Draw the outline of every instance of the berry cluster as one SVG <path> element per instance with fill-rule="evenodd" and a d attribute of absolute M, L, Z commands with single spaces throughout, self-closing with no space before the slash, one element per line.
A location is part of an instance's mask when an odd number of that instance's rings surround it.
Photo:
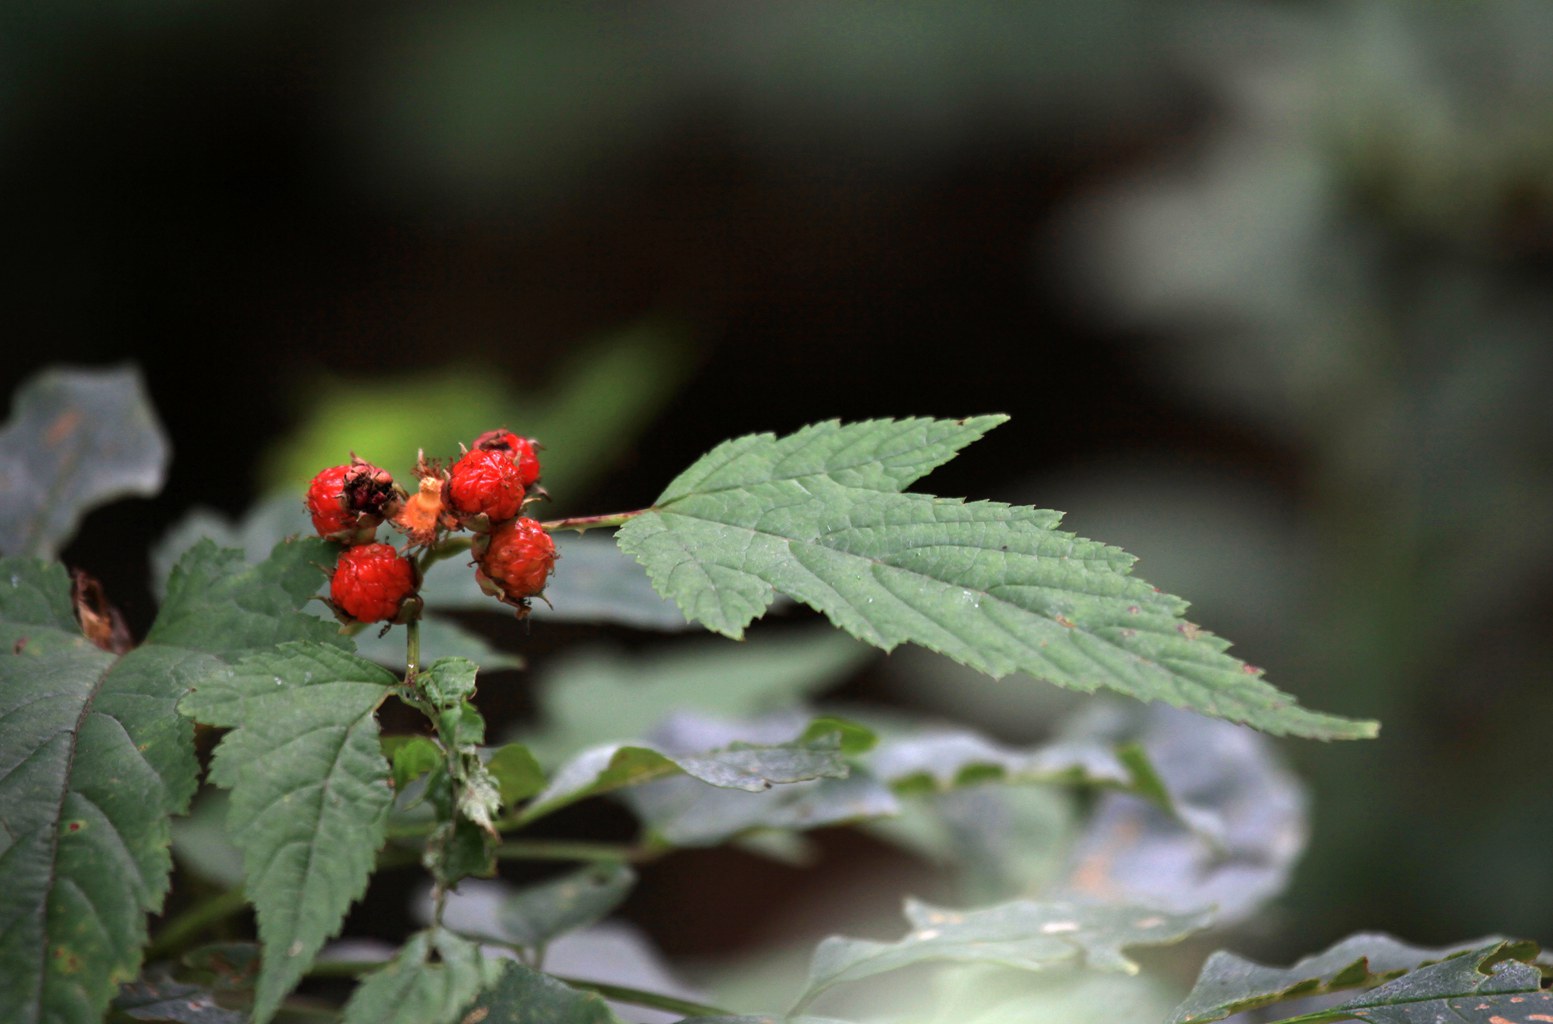
<path fill-rule="evenodd" d="M 406 623 L 420 616 L 420 566 L 412 551 L 433 552 L 448 534 L 466 529 L 477 535 L 471 545 L 477 581 L 485 592 L 516 608 L 519 619 L 528 614 L 530 598 L 541 596 L 557 557 L 553 540 L 540 523 L 521 514 L 527 504 L 544 496 L 535 442 L 501 429 L 483 434 L 447 470 L 422 455 L 416 465 L 417 489 L 410 495 L 387 472 L 353 455 L 349 463 L 320 471 L 307 490 L 306 507 L 319 536 L 346 545 L 331 575 L 329 603 L 342 623 Z M 404 551 L 375 539 L 378 526 L 387 521 L 406 536 Z"/>

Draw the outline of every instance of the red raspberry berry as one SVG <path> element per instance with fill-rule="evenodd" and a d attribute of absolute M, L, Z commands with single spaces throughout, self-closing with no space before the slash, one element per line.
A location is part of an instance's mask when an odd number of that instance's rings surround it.
<path fill-rule="evenodd" d="M 477 448 L 466 453 L 452 468 L 447 485 L 443 491 L 443 500 L 448 509 L 467 521 L 483 515 L 491 524 L 511 519 L 521 510 L 525 492 L 518 468 L 514 461 L 505 453 Z M 477 527 L 482 524 L 469 523 Z"/>
<path fill-rule="evenodd" d="M 321 537 L 350 544 L 364 543 L 371 540 L 377 525 L 385 518 L 394 514 L 404 498 L 389 473 L 353 455 L 350 464 L 327 468 L 315 476 L 309 487 L 305 504 L 316 530 Z"/>
<path fill-rule="evenodd" d="M 507 452 L 518 467 L 521 481 L 525 488 L 530 488 L 540 479 L 541 468 L 536 449 L 540 446 L 533 439 L 520 437 L 506 430 L 493 430 L 481 435 L 475 442 L 474 447 L 478 449 Z"/>
<path fill-rule="evenodd" d="M 337 612 L 356 622 L 401 621 L 414 598 L 418 585 L 416 567 L 411 560 L 400 555 L 390 544 L 373 543 L 348 548 L 339 558 L 330 584 L 331 602 Z"/>
<path fill-rule="evenodd" d="M 553 539 L 536 520 L 524 517 L 500 524 L 476 546 L 476 579 L 485 592 L 519 608 L 520 617 L 527 612 L 527 599 L 538 595 L 542 592 L 553 569 L 557 555 Z"/>
<path fill-rule="evenodd" d="M 343 539 L 356 533 L 356 517 L 346 510 L 343 491 L 345 478 L 351 467 L 342 465 L 323 470 L 313 478 L 306 497 L 305 504 L 317 533 L 327 539 Z"/>

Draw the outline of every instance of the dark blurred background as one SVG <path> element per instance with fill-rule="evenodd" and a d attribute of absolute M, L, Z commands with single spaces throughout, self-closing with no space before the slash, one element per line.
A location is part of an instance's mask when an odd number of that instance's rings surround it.
<path fill-rule="evenodd" d="M 417 442 L 446 449 L 496 420 L 545 439 L 557 512 L 607 511 L 643 505 L 696 456 L 725 437 L 837 417 L 1008 412 L 1013 420 L 928 481 L 932 490 L 1068 509 L 1068 526 L 1141 555 L 1140 576 L 1194 600 L 1196 617 L 1310 707 L 1383 720 L 1377 743 L 1282 745 L 1313 791 L 1313 843 L 1290 891 L 1247 942 L 1259 954 L 1287 959 L 1364 927 L 1434 944 L 1494 931 L 1553 940 L 1553 801 L 1548 792 L 1553 586 L 1553 401 L 1553 8 L 1536 0 L 1487 4 L 1046 2 L 1038 4 L 646 3 L 587 5 L 146 2 L 7 4 L 0 17 L 0 220 L 6 241 L 4 395 L 45 364 L 139 363 L 175 446 L 166 493 L 97 511 L 65 556 L 99 576 L 141 629 L 152 617 L 145 549 L 195 504 L 234 514 L 355 447 L 404 471 Z M 899 696 L 1017 738 L 1040 727 L 1018 687 L 984 688 L 917 669 Z"/>

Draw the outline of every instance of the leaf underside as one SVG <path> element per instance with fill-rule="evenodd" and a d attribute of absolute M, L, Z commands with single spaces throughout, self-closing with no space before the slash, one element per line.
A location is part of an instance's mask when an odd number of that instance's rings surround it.
<path fill-rule="evenodd" d="M 1133 973 L 1139 968 L 1121 953 L 1124 946 L 1169 944 L 1206 925 L 1207 914 L 1172 914 L 1145 907 L 1111 904 L 1017 900 L 976 910 L 961 911 L 938 908 L 909 899 L 904 910 L 912 928 L 900 941 L 890 943 L 839 937 L 823 939 L 812 957 L 807 985 L 793 1009 L 801 1009 L 832 986 L 935 960 L 992 964 L 1034 971 L 1081 964 L 1095 969 Z"/>
<path fill-rule="evenodd" d="M 1005 419 L 998 415 L 958 420 L 878 420 L 851 424 L 821 423 L 781 438 L 766 433 L 721 444 L 673 481 L 651 509 L 628 520 L 617 532 L 617 543 L 645 567 L 657 591 L 676 602 L 688 619 L 735 638 L 782 593 L 823 612 L 835 626 L 886 651 L 910 641 L 997 678 L 1018 671 L 1085 692 L 1104 686 L 1143 700 L 1157 700 L 1274 733 L 1324 739 L 1371 738 L 1377 725 L 1306 710 L 1262 679 L 1262 672 L 1227 653 L 1228 643 L 1183 618 L 1187 603 L 1131 576 L 1132 555 L 1058 530 L 1060 512 L 900 491 Z"/>
<path fill-rule="evenodd" d="M 109 500 L 128 495 L 152 496 L 161 490 L 170 450 L 138 372 L 131 368 L 93 370 L 51 370 L 34 377 L 16 393 L 12 418 L 0 432 L 0 554 L 51 557 L 68 541 L 86 511 Z"/>
<path fill-rule="evenodd" d="M 707 787 L 737 790 L 752 794 L 820 778 L 842 779 L 849 774 L 838 732 L 823 732 L 818 736 L 801 735 L 790 742 L 759 746 L 736 744 L 714 750 L 685 754 L 671 752 L 649 744 L 605 744 L 585 750 L 557 769 L 547 786 L 520 815 L 520 822 L 529 822 L 581 799 L 682 775 L 700 793 Z"/>

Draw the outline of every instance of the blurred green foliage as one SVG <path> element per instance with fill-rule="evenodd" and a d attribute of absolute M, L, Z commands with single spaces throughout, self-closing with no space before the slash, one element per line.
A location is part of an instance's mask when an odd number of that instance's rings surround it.
<path fill-rule="evenodd" d="M 1546 605 L 1553 555 L 1553 478 L 1546 452 L 1553 435 L 1553 298 L 1547 260 L 1553 241 L 1553 68 L 1544 58 L 1553 12 L 1546 4 L 1418 5 L 1351 3 L 1255 12 L 1238 42 L 1203 36 L 1189 49 L 1191 67 L 1225 111 L 1208 132 L 1071 212 L 1075 279 L 1097 313 L 1147 332 L 1137 353 L 1180 398 L 1291 454 L 1298 475 L 1278 480 L 1163 456 L 1092 468 L 1042 486 L 1047 499 L 1089 510 L 1080 522 L 1140 554 L 1150 578 L 1195 595 L 1207 621 L 1221 623 L 1308 699 L 1382 718 L 1382 742 L 1364 749 L 1299 751 L 1314 777 L 1316 830 L 1307 867 L 1290 900 L 1305 928 L 1320 932 L 1380 924 L 1426 941 L 1482 930 L 1546 934 L 1553 923 L 1552 826 L 1544 784 L 1524 769 L 1553 707 Z"/>
<path fill-rule="evenodd" d="M 410 490 L 417 449 L 446 465 L 480 434 L 500 426 L 540 441 L 543 482 L 564 512 L 566 499 L 596 481 L 673 395 L 690 367 L 689 351 L 676 333 L 657 325 L 646 325 L 577 350 L 553 381 L 509 381 L 493 371 L 462 365 L 391 377 L 364 375 L 307 382 L 311 397 L 301 400 L 306 410 L 292 436 L 275 441 L 266 458 L 263 479 L 268 490 L 303 493 L 309 480 L 324 467 L 341 464 L 351 452 L 388 469 Z"/>

